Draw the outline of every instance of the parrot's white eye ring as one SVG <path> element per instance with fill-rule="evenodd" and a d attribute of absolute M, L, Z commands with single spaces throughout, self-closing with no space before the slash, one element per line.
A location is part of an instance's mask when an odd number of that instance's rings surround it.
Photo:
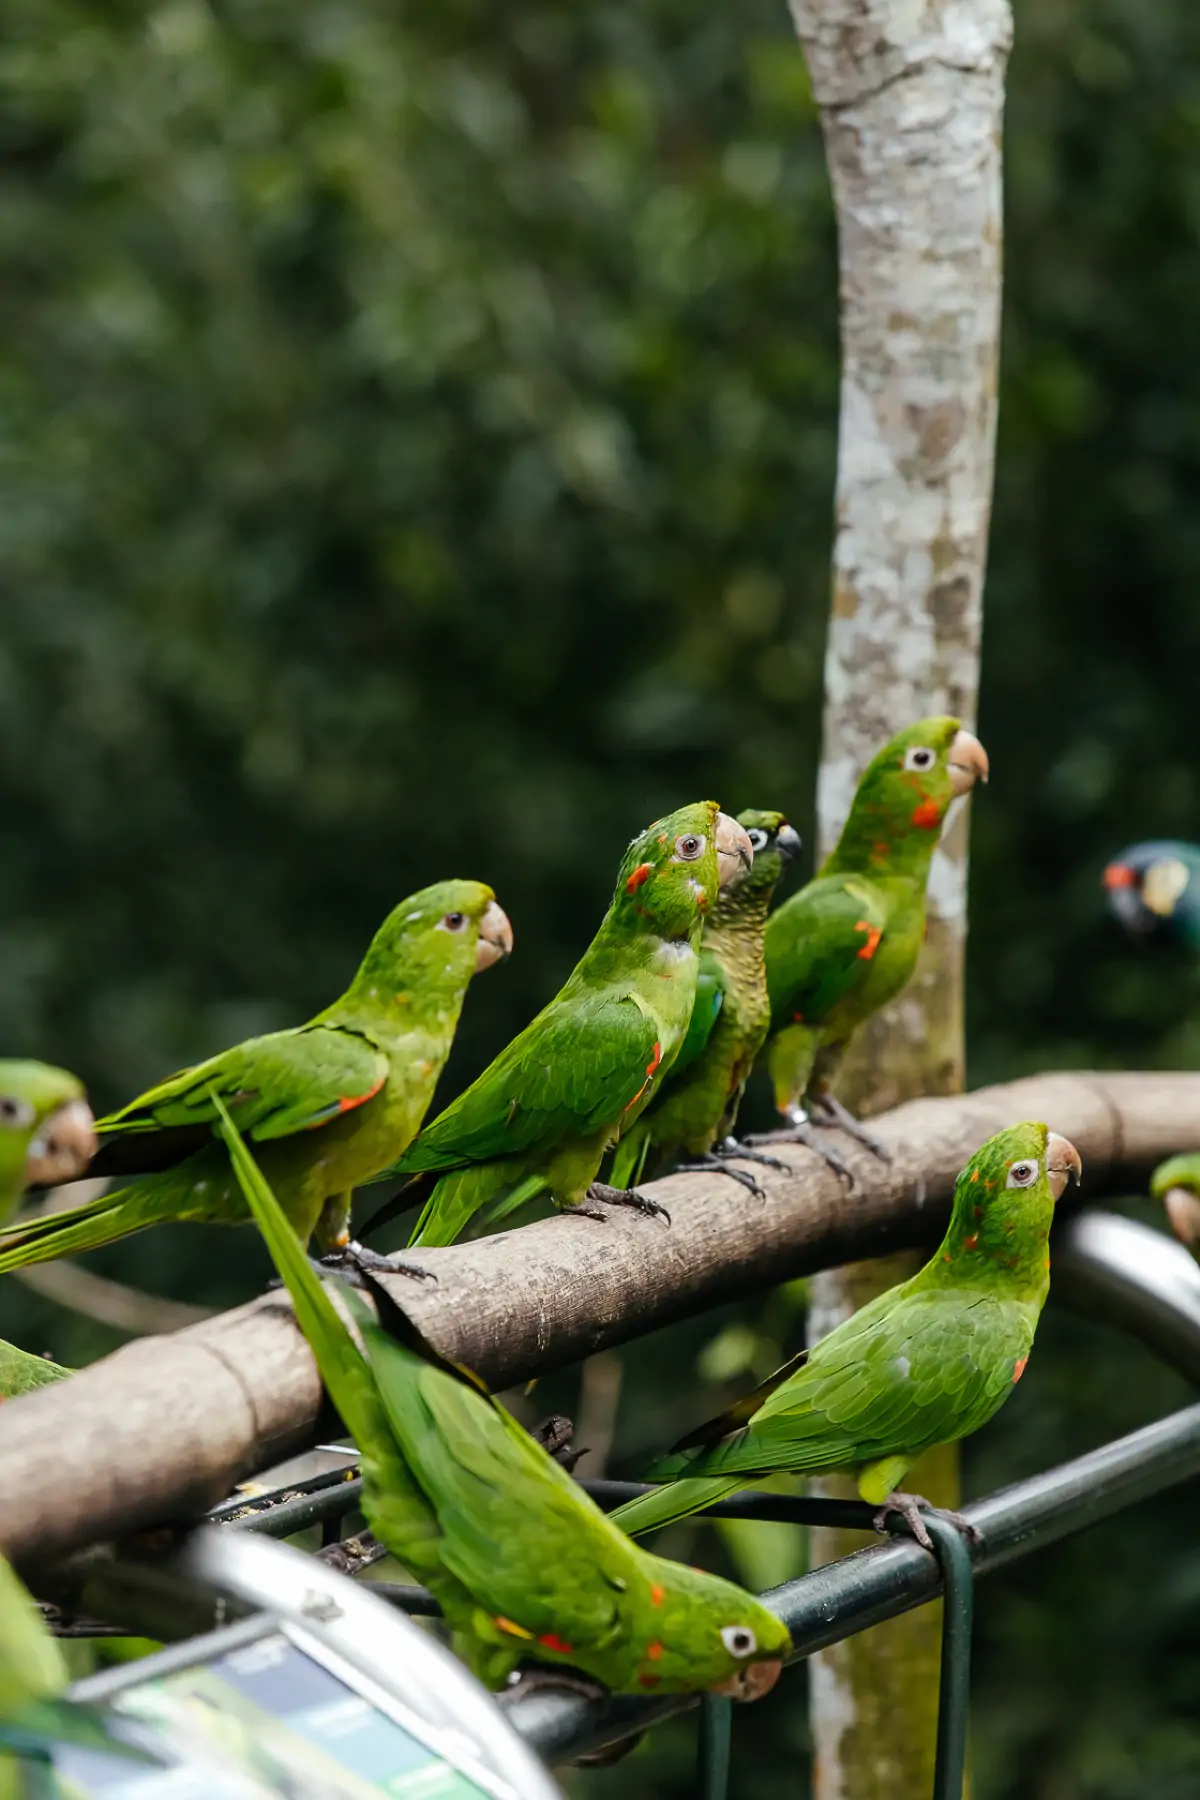
<path fill-rule="evenodd" d="M 1037 1178 L 1041 1168 L 1037 1160 L 1023 1159 L 1012 1164 L 1009 1170 L 1006 1187 L 1024 1188 L 1030 1186 Z"/>
<path fill-rule="evenodd" d="M 675 846 L 676 856 L 681 860 L 688 862 L 696 861 L 702 854 L 706 846 L 706 838 L 703 834 L 693 833 L 686 833 L 676 839 Z"/>
<path fill-rule="evenodd" d="M 723 1643 L 731 1655 L 740 1658 L 745 1658 L 754 1654 L 758 1647 L 756 1635 L 748 1626 L 731 1625 L 721 1628 L 720 1635 Z"/>
<path fill-rule="evenodd" d="M 756 854 L 768 844 L 768 833 L 760 828 L 750 828 L 747 833 L 752 848 Z"/>
<path fill-rule="evenodd" d="M 905 771 L 926 772 L 934 766 L 936 759 L 936 752 L 931 747 L 923 746 L 909 747 L 905 754 L 903 765 Z"/>
<path fill-rule="evenodd" d="M 0 1096 L 0 1128 L 21 1129 L 29 1127 L 35 1120 L 35 1110 L 32 1104 L 24 1098 L 13 1096 Z"/>
<path fill-rule="evenodd" d="M 439 922 L 439 928 L 452 933 L 459 933 L 465 928 L 468 922 L 467 915 L 461 912 L 448 912 Z"/>

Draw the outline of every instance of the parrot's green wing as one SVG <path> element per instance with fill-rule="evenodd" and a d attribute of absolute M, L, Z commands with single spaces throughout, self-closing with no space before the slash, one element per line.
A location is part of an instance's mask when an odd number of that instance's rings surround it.
<path fill-rule="evenodd" d="M 436 1508 L 442 1535 L 441 1560 L 497 1619 L 518 1620 L 531 1637 L 555 1639 L 548 1649 L 603 1647 L 619 1627 L 620 1602 L 632 1564 L 633 1550 L 566 1472 L 497 1405 L 458 1373 L 423 1360 L 419 1353 L 377 1328 L 367 1331 L 368 1352 L 393 1429 L 418 1480 Z"/>
<path fill-rule="evenodd" d="M 213 1096 L 218 1096 L 243 1131 L 256 1141 L 265 1141 L 316 1128 L 375 1097 L 387 1080 L 388 1056 L 365 1033 L 332 1024 L 320 1024 L 253 1039 L 164 1081 L 97 1125 L 106 1138 L 147 1135 L 216 1127 L 218 1115 Z"/>
<path fill-rule="evenodd" d="M 883 1295 L 811 1351 L 807 1364 L 770 1393 L 754 1417 L 727 1441 L 659 1466 L 655 1473 L 698 1475 L 761 1474 L 852 1466 L 898 1452 L 915 1453 L 928 1446 L 958 1439 L 982 1424 L 1005 1398 L 1033 1339 L 1033 1322 L 1023 1310 L 966 1289 Z"/>
<path fill-rule="evenodd" d="M 463 1094 L 423 1131 L 388 1174 L 451 1169 L 537 1148 L 570 1134 L 587 1135 L 618 1119 L 638 1098 L 660 1061 L 659 1031 L 650 1012 L 633 993 L 615 994 L 611 990 L 595 996 L 584 993 L 564 994 L 541 1013 Z"/>
<path fill-rule="evenodd" d="M 815 880 L 771 915 L 767 924 L 764 949 L 774 1030 L 795 1022 L 815 1026 L 865 978 L 887 926 L 887 906 L 880 892 L 864 877 L 837 875 Z"/>
<path fill-rule="evenodd" d="M 709 948 L 701 951 L 695 999 L 686 1035 L 670 1070 L 670 1079 L 676 1078 L 699 1059 L 707 1046 L 723 1006 L 725 997 L 724 979 L 719 963 Z"/>

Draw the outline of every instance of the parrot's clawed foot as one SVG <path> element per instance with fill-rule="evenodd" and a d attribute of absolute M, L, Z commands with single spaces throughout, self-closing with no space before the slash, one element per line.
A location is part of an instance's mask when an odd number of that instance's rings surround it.
<path fill-rule="evenodd" d="M 746 1141 L 756 1144 L 760 1142 L 792 1142 L 802 1145 L 815 1153 L 852 1189 L 857 1186 L 853 1170 L 838 1152 L 824 1142 L 818 1130 L 803 1112 L 798 1109 L 790 1115 L 790 1124 L 782 1130 L 769 1134 L 756 1135 Z"/>
<path fill-rule="evenodd" d="M 896 1490 L 884 1502 L 874 1515 L 873 1524 L 876 1531 L 882 1534 L 889 1531 L 888 1519 L 891 1514 L 899 1515 L 904 1521 L 912 1535 L 923 1548 L 933 1551 L 934 1545 L 921 1516 L 922 1509 L 935 1514 L 952 1525 L 963 1534 L 972 1545 L 982 1544 L 982 1535 L 976 1526 L 963 1515 L 953 1510 L 936 1507 L 923 1496 Z"/>
<path fill-rule="evenodd" d="M 831 1094 L 824 1093 L 817 1096 L 812 1103 L 812 1109 L 817 1115 L 817 1123 L 840 1129 L 866 1148 L 883 1163 L 890 1164 L 893 1159 L 891 1151 L 879 1136 L 873 1132 L 861 1122 Z"/>
<path fill-rule="evenodd" d="M 720 1174 L 740 1184 L 757 1198 L 766 1199 L 765 1190 L 752 1174 L 747 1171 L 734 1168 L 716 1156 L 708 1156 L 701 1159 L 675 1164 L 672 1173 L 691 1172 L 711 1172 Z"/>
<path fill-rule="evenodd" d="M 437 1282 L 438 1278 L 433 1272 L 399 1257 L 378 1253 L 356 1242 L 351 1242 L 343 1249 L 323 1258 L 317 1266 L 322 1272 L 334 1271 L 353 1281 L 354 1274 L 361 1273 L 402 1275 L 415 1279 Z"/>
<path fill-rule="evenodd" d="M 534 1693 L 554 1690 L 577 1694 L 592 1702 L 608 1698 L 608 1690 L 601 1684 L 571 1669 L 526 1664 L 512 1674 L 502 1695 L 504 1702 L 520 1700 Z"/>
<path fill-rule="evenodd" d="M 556 1462 L 569 1472 L 573 1471 L 575 1465 L 586 1452 L 586 1447 L 575 1448 L 573 1444 L 574 1422 L 564 1415 L 552 1414 L 531 1428 L 530 1435 L 547 1453 Z"/>
<path fill-rule="evenodd" d="M 736 1158 L 755 1163 L 785 1173 L 794 1173 L 792 1166 L 783 1160 L 749 1148 L 731 1135 L 712 1147 L 711 1155 L 720 1158 Z"/>
<path fill-rule="evenodd" d="M 598 1202 L 606 1206 L 623 1206 L 631 1208 L 649 1217 L 661 1217 L 670 1225 L 671 1216 L 667 1208 L 635 1188 L 621 1189 L 596 1180 L 588 1187 L 586 1197 L 589 1201 Z M 597 1216 L 590 1211 L 586 1216 Z M 584 1208 L 575 1208 L 577 1212 Z"/>

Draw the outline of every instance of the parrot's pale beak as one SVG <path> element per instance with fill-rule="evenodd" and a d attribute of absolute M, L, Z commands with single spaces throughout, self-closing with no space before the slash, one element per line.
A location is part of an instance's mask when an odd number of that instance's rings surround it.
<path fill-rule="evenodd" d="M 86 1101 L 78 1099 L 69 1102 L 48 1117 L 28 1148 L 24 1181 L 29 1186 L 53 1186 L 76 1180 L 85 1172 L 97 1148 L 93 1114 Z"/>
<path fill-rule="evenodd" d="M 718 884 L 721 889 L 736 883 L 750 868 L 753 862 L 753 848 L 747 831 L 728 815 L 718 812 L 715 830 L 715 842 L 718 859 Z"/>
<path fill-rule="evenodd" d="M 948 767 L 952 790 L 956 797 L 969 792 L 977 779 L 986 784 L 989 774 L 989 758 L 981 742 L 971 732 L 960 728 L 951 744 L 948 760 Z"/>
<path fill-rule="evenodd" d="M 1141 892 L 1141 903 L 1158 918 L 1167 919 L 1173 916 L 1178 902 L 1190 884 L 1191 877 L 1187 865 L 1176 859 L 1164 859 L 1151 864 L 1143 876 Z"/>
<path fill-rule="evenodd" d="M 750 1663 L 710 1691 L 738 1701 L 749 1702 L 762 1698 L 774 1687 L 782 1670 L 782 1662 L 776 1658 Z"/>
<path fill-rule="evenodd" d="M 494 899 L 487 907 L 480 922 L 476 954 L 475 971 L 479 972 L 511 954 L 513 947 L 513 931 L 507 915 Z"/>
<path fill-rule="evenodd" d="M 1180 1186 L 1173 1186 L 1164 1194 L 1164 1203 L 1171 1229 L 1182 1244 L 1195 1254 L 1200 1246 L 1200 1199 L 1188 1189 Z"/>
<path fill-rule="evenodd" d="M 785 860 L 789 860 L 800 852 L 802 841 L 800 834 L 789 824 L 785 822 L 777 830 L 775 840 L 777 850 Z"/>
<path fill-rule="evenodd" d="M 1061 1197 L 1071 1176 L 1078 1185 L 1082 1175 L 1082 1163 L 1078 1151 L 1071 1142 L 1059 1134 L 1051 1132 L 1047 1136 L 1046 1163 L 1047 1179 L 1056 1202 Z"/>

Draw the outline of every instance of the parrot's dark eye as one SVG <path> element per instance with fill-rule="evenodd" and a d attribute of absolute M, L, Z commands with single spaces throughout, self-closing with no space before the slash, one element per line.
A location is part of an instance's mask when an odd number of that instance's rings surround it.
<path fill-rule="evenodd" d="M 723 1643 L 730 1654 L 743 1659 L 753 1654 L 758 1648 L 756 1634 L 748 1627 L 735 1625 L 722 1628 L 720 1634 Z"/>
<path fill-rule="evenodd" d="M 462 931 L 467 923 L 467 916 L 461 912 L 449 912 L 439 921 L 440 927 L 450 932 L 457 933 Z"/>
<path fill-rule="evenodd" d="M 921 746 L 912 747 L 906 752 L 903 765 L 906 770 L 922 772 L 927 771 L 932 768 L 936 760 L 936 753 L 932 748 Z"/>
<path fill-rule="evenodd" d="M 763 849 L 768 843 L 768 832 L 759 828 L 750 828 L 747 833 L 752 849 L 757 853 Z"/>
<path fill-rule="evenodd" d="M 0 1127 L 19 1129 L 27 1127 L 33 1123 L 35 1116 L 35 1109 L 27 1100 L 13 1096 L 1 1096 L 0 1101 Z"/>
<path fill-rule="evenodd" d="M 701 834 L 685 834 L 676 839 L 675 852 L 680 859 L 688 862 L 697 860 L 705 850 L 706 838 Z"/>
<path fill-rule="evenodd" d="M 1035 1181 L 1039 1172 L 1039 1165 L 1036 1161 L 1024 1160 L 1011 1164 L 1006 1185 L 1008 1187 L 1027 1187 Z"/>

